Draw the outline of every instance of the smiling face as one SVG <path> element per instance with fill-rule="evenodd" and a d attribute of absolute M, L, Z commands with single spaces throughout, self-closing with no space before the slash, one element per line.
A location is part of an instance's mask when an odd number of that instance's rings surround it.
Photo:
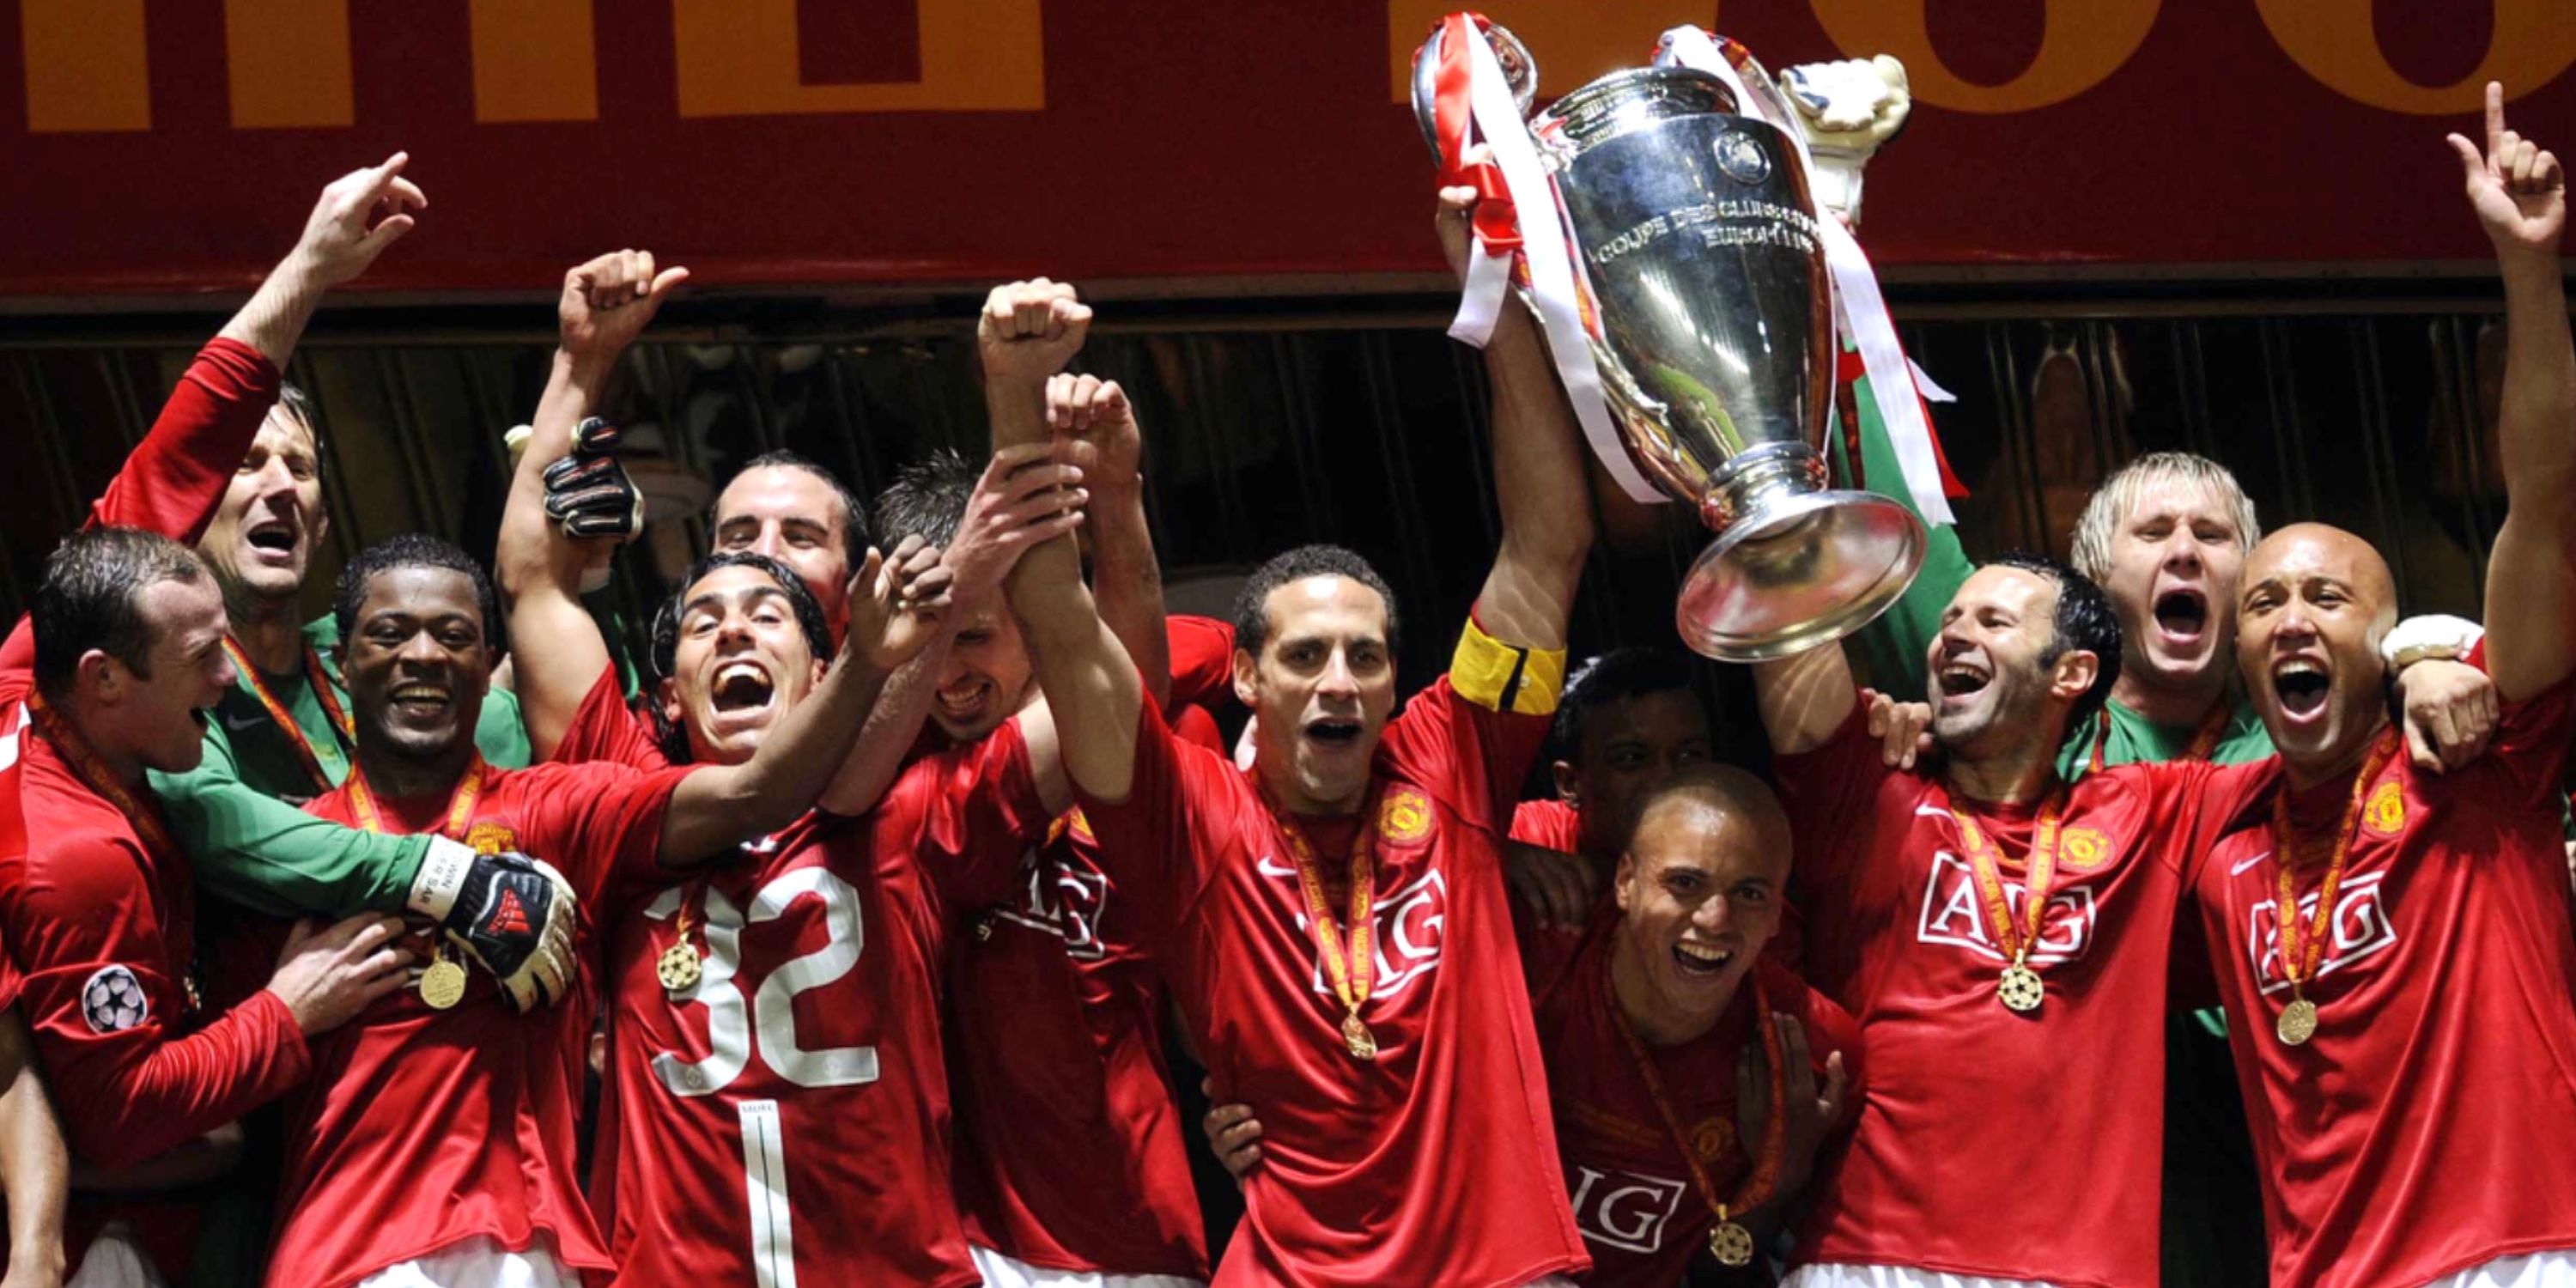
<path fill-rule="evenodd" d="M 495 662 L 475 584 L 465 572 L 436 566 L 398 565 L 370 574 L 343 649 L 343 671 L 361 743 L 414 763 L 433 763 L 470 745 Z"/>
<path fill-rule="evenodd" d="M 1687 689 L 1650 692 L 1602 703 L 1584 714 L 1577 759 L 1556 762 L 1553 773 L 1561 796 L 1580 810 L 1581 844 L 1587 853 L 1605 856 L 1617 854 L 1634 825 L 1637 807 L 1647 792 L 1686 766 L 1708 761 L 1712 756 L 1709 722 L 1697 696 Z"/>
<path fill-rule="evenodd" d="M 1258 658 L 1239 648 L 1233 661 L 1236 696 L 1256 713 L 1256 763 L 1264 782 L 1293 813 L 1342 814 L 1357 808 L 1368 787 L 1373 749 L 1395 702 L 1395 676 L 1389 641 L 1387 603 L 1375 590 L 1352 578 L 1323 573 L 1290 581 L 1269 592 L 1262 607 L 1269 630 Z"/>
<path fill-rule="evenodd" d="M 1703 1030 L 1714 1022 L 1780 925 L 1782 898 L 1792 859 L 1788 824 L 1775 798 L 1760 782 L 1740 769 L 1709 764 L 1688 771 L 1647 798 L 1616 874 L 1615 897 L 1623 915 L 1620 950 L 1629 984 L 1619 994 L 1642 1031 L 1678 1036 Z"/>
<path fill-rule="evenodd" d="M 167 773 L 191 772 L 201 763 L 207 712 L 235 682 L 236 672 L 221 644 L 228 626 L 221 595 L 209 577 L 193 581 L 160 580 L 140 590 L 135 605 L 152 633 L 146 674 L 139 674 L 109 660 L 119 671 L 118 742 L 147 768 Z"/>
<path fill-rule="evenodd" d="M 2129 514 L 2112 531 L 2102 586 L 2117 610 L 2123 634 L 2123 668 L 2132 678 L 2159 688 L 2189 690 L 2222 683 L 2233 642 L 2235 601 L 2246 549 L 2233 506 L 2209 484 L 2170 475 L 2141 485 Z"/>
<path fill-rule="evenodd" d="M 323 506 L 317 447 L 311 429 L 294 409 L 282 403 L 268 413 L 196 549 L 228 592 L 252 600 L 292 599 L 300 591 L 316 548 L 328 533 L 328 517 Z"/>
<path fill-rule="evenodd" d="M 847 584 L 853 571 L 849 564 L 846 504 L 832 485 L 807 469 L 782 466 L 763 466 L 743 471 L 727 485 L 717 500 L 714 542 L 716 552 L 758 552 L 792 567 L 824 607 L 827 619 L 837 625 L 845 618 Z"/>
<path fill-rule="evenodd" d="M 2053 579 L 2027 569 L 1991 564 L 1971 574 L 1945 610 L 1940 631 L 1928 649 L 1927 687 L 1936 739 L 1951 756 L 1972 761 L 1997 756 L 2037 736 L 2052 746 L 2063 740 L 2065 713 L 2093 681 L 2092 654 L 2073 650 L 2048 658 L 2055 644 L 2058 589 Z"/>
<path fill-rule="evenodd" d="M 1003 604 L 990 603 L 967 616 L 955 636 L 942 669 L 932 708 L 932 717 L 950 739 L 961 744 L 979 741 L 1028 704 L 1034 697 L 1034 673 L 1016 621 Z"/>
<path fill-rule="evenodd" d="M 749 760 L 778 719 L 806 696 L 820 680 L 824 664 L 816 659 L 786 591 L 769 575 L 756 567 L 732 566 L 712 570 L 687 589 L 680 614 L 670 677 L 662 681 L 657 695 L 665 717 L 686 730 L 693 760 L 699 763 L 736 764 Z"/>
<path fill-rule="evenodd" d="M 2356 536 L 2321 524 L 2289 527 L 2266 539 L 2247 560 L 2239 602 L 2236 656 L 2249 695 L 2294 779 L 2317 780 L 2357 760 L 2387 718 L 2379 643 L 2396 618 L 2393 583 L 2379 553 Z"/>

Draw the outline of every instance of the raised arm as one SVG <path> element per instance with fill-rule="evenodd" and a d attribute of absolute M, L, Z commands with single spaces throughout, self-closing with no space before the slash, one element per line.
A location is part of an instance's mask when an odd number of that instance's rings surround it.
<path fill-rule="evenodd" d="M 1083 476 L 1091 499 L 1087 508 L 1094 593 L 1099 615 L 1127 650 L 1156 704 L 1169 705 L 1171 684 L 1169 646 L 1160 570 L 1144 508 L 1141 469 L 1141 435 L 1131 402 L 1118 384 L 1088 375 L 1057 374 L 1048 383 L 1048 425 L 1054 434 L 1092 444 L 1093 451 Z"/>
<path fill-rule="evenodd" d="M 597 543 L 575 540 L 546 516 L 546 467 L 573 452 L 575 430 L 596 404 L 620 357 L 689 272 L 684 268 L 657 269 L 651 253 L 628 250 L 600 256 L 567 272 L 558 304 L 559 345 L 528 444 L 514 475 L 495 559 L 501 589 L 509 603 L 509 629 L 515 638 L 545 645 L 514 652 L 516 690 L 533 752 L 538 760 L 551 758 L 592 686 L 610 662 L 607 644 L 579 598 L 582 570 Z"/>
<path fill-rule="evenodd" d="M 426 197 L 418 186 L 401 176 L 408 163 L 407 153 L 397 152 L 381 164 L 352 172 L 326 186 L 297 245 L 218 335 L 253 348 L 280 370 L 286 366 L 324 292 L 358 277 L 388 247 L 415 227 L 414 211 L 426 209 Z"/>
<path fill-rule="evenodd" d="M 2500 453 L 2508 494 L 2508 511 L 2492 552 L 2486 586 L 2486 659 L 2500 696 L 2509 701 L 2527 700 L 2576 672 L 2576 508 L 2567 503 L 2576 492 L 2576 346 L 2571 340 L 2559 249 L 2566 211 L 2565 176 L 2557 157 L 2506 128 L 2501 85 L 2486 88 L 2486 144 L 2484 152 L 2456 133 L 2448 139 L 2463 164 L 2468 197 L 2496 250 L 2506 298 L 2508 349 L 2500 412 Z"/>
<path fill-rule="evenodd" d="M 1752 665 L 1758 706 L 1774 754 L 1799 754 L 1823 745 L 1849 716 L 1859 691 L 1840 642 L 1823 645 L 1796 656 Z"/>
<path fill-rule="evenodd" d="M 1502 528 L 1501 545 L 1474 609 L 1478 624 L 1498 642 L 1539 649 L 1564 649 L 1566 627 L 1595 531 L 1583 448 L 1571 409 L 1556 385 L 1537 327 L 1517 301 L 1503 309 L 1483 354 L 1492 391 L 1491 420 L 1496 493 Z M 1436 226 L 1452 269 L 1464 276 L 1477 189 L 1470 185 L 1442 188 Z"/>
<path fill-rule="evenodd" d="M 679 782 L 664 813 L 658 856 L 664 867 L 690 867 L 753 837 L 778 831 L 814 805 L 836 774 L 890 673 L 919 653 L 942 628 L 951 575 L 940 561 L 940 551 L 908 536 L 890 559 L 872 548 L 850 584 L 848 625 L 841 647 L 820 684 L 776 723 L 751 759 L 740 764 L 700 767 Z"/>

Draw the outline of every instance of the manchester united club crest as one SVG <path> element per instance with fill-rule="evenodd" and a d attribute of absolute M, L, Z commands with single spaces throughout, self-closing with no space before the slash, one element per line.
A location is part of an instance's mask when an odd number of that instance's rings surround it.
<path fill-rule="evenodd" d="M 2363 824 L 2376 835 L 2393 836 L 2402 829 L 2405 819 L 2405 802 L 2400 784 L 2392 781 L 2383 783 L 2373 791 L 2365 806 Z"/>
<path fill-rule="evenodd" d="M 1722 1160 L 1734 1146 L 1737 1132 L 1733 1123 L 1722 1117 L 1711 1117 L 1701 1121 L 1691 1129 L 1691 1147 L 1703 1163 L 1712 1164 Z"/>
<path fill-rule="evenodd" d="M 2099 868 L 2110 860 L 2112 853 L 2110 843 L 2101 831 L 2086 827 L 2074 827 L 2063 830 L 2060 843 L 2060 859 L 2067 868 L 2078 871 L 2090 871 Z"/>
<path fill-rule="evenodd" d="M 517 843 L 514 830 L 499 821 L 483 820 L 472 825 L 464 842 L 480 855 L 496 855 L 516 851 Z"/>
<path fill-rule="evenodd" d="M 1408 787 L 1398 787 L 1389 791 L 1381 807 L 1379 822 L 1381 837 L 1389 845 L 1410 845 L 1418 843 L 1427 837 L 1431 823 L 1431 809 L 1428 800 L 1418 790 Z"/>

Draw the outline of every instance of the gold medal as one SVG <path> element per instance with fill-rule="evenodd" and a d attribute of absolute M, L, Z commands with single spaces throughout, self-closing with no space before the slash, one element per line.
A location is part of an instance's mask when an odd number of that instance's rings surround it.
<path fill-rule="evenodd" d="M 467 987 L 467 973 L 461 965 L 446 956 L 442 949 L 423 972 L 418 987 L 423 1002 L 433 1009 L 442 1011 L 454 1008 L 464 997 Z"/>
<path fill-rule="evenodd" d="M 2315 1003 L 2303 997 L 2294 997 L 2282 1010 L 2276 1020 L 2276 1035 L 2285 1045 L 2298 1046 L 2306 1044 L 2314 1035 L 2318 1025 L 2318 1010 Z"/>
<path fill-rule="evenodd" d="M 1361 1061 L 1372 1061 L 1378 1055 L 1379 1049 L 1373 1034 L 1355 1013 L 1346 1016 L 1342 1026 L 1342 1034 L 1351 1057 Z"/>
<path fill-rule="evenodd" d="M 702 978 L 701 958 L 692 945 L 682 939 L 664 951 L 657 960 L 656 969 L 658 979 L 666 990 L 676 994 L 693 988 Z"/>
<path fill-rule="evenodd" d="M 2016 1013 L 2025 1014 L 2038 1010 L 2044 999 L 2046 989 L 2039 973 L 2017 960 L 2000 973 L 1998 984 L 1998 996 L 2004 1007 Z"/>
<path fill-rule="evenodd" d="M 1740 1268 L 1751 1264 L 1756 1250 L 1755 1241 L 1750 1231 L 1741 1224 L 1730 1219 L 1718 1222 L 1710 1236 L 1709 1245 L 1712 1255 L 1723 1265 L 1733 1268 Z"/>

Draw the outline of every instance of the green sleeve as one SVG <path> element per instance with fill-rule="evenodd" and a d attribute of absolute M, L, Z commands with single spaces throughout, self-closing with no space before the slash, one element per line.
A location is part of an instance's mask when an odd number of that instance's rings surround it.
<path fill-rule="evenodd" d="M 1924 562 L 1913 584 L 1887 611 L 1850 639 L 1874 686 L 1898 700 L 1922 701 L 1925 689 L 1924 660 L 1948 603 L 1974 569 L 1951 525 L 1929 524 Z M 1862 477 L 1870 491 L 1887 496 L 1921 517 L 1904 483 L 1901 465 L 1863 377 L 1857 384 L 1855 402 L 1859 410 Z M 1828 433 L 1828 444 L 1841 479 L 1853 479 L 1837 414 L 1837 422 Z"/>
<path fill-rule="evenodd" d="M 268 915 L 344 916 L 367 910 L 401 912 L 431 838 L 372 834 L 315 817 L 246 785 L 238 779 L 229 743 L 219 726 L 208 729 L 203 763 L 184 775 L 151 774 L 151 785 L 160 797 L 175 840 L 189 853 L 198 883 L 218 897 Z"/>

